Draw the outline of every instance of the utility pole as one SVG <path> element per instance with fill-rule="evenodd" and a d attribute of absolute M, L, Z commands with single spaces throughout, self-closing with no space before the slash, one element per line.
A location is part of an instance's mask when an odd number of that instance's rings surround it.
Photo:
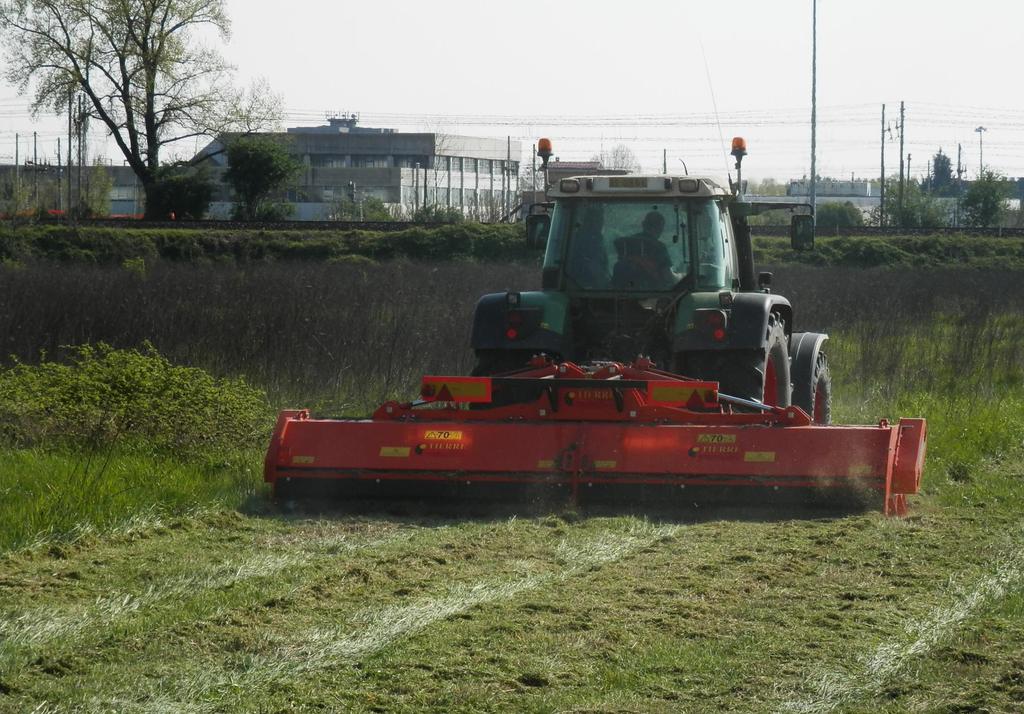
<path fill-rule="evenodd" d="M 880 184 L 880 193 L 879 226 L 884 228 L 885 224 L 885 145 L 886 124 L 885 115 L 885 104 L 883 104 L 881 118 L 881 151 Z"/>
<path fill-rule="evenodd" d="M 900 163 L 899 176 L 898 199 L 898 223 L 902 228 L 903 218 L 903 207 L 905 174 L 904 171 L 904 140 L 905 118 L 905 106 L 903 101 L 900 102 L 900 121 L 899 125 L 900 143 Z"/>
<path fill-rule="evenodd" d="M 15 189 L 14 193 L 13 212 L 15 218 L 17 214 L 20 192 L 20 157 L 19 153 L 20 145 L 20 134 L 16 133 L 15 161 L 14 182 Z"/>
<path fill-rule="evenodd" d="M 76 209 L 81 208 L 82 200 L 83 166 L 85 161 L 84 132 L 85 125 L 84 116 L 84 99 L 82 95 L 79 95 L 79 110 L 77 126 L 77 147 L 78 151 L 77 182 L 77 189 L 76 193 L 77 203 Z"/>
<path fill-rule="evenodd" d="M 961 162 L 962 150 L 962 145 L 958 142 L 957 165 L 957 196 L 955 204 L 955 212 L 954 217 L 955 227 L 959 227 L 960 223 L 960 205 L 962 193 L 962 176 L 964 168 Z"/>
<path fill-rule="evenodd" d="M 62 207 L 62 157 L 61 137 L 57 137 L 57 160 L 56 164 L 57 186 L 57 208 L 59 211 Z"/>
<path fill-rule="evenodd" d="M 72 220 L 73 211 L 72 194 L 72 152 L 73 90 L 69 90 L 68 113 L 68 132 L 67 155 L 67 175 L 66 173 L 67 189 L 66 217 L 69 224 Z"/>
<path fill-rule="evenodd" d="M 33 209 L 38 205 L 38 157 L 37 132 L 33 130 Z"/>
<path fill-rule="evenodd" d="M 987 131 L 987 128 L 983 126 L 978 126 L 974 131 L 979 134 L 979 172 L 978 177 L 979 179 L 983 178 L 983 133 Z"/>
<path fill-rule="evenodd" d="M 667 149 L 663 149 L 663 174 L 667 176 Z"/>
<path fill-rule="evenodd" d="M 816 52 L 817 44 L 816 40 L 817 20 L 817 0 L 812 0 L 812 73 L 811 110 L 811 171 L 809 193 L 809 198 L 812 209 L 812 215 L 816 213 Z"/>
<path fill-rule="evenodd" d="M 419 205 L 419 190 L 418 186 L 419 178 L 419 169 L 420 165 L 419 162 L 415 162 L 414 165 L 413 182 L 414 212 L 418 211 Z"/>

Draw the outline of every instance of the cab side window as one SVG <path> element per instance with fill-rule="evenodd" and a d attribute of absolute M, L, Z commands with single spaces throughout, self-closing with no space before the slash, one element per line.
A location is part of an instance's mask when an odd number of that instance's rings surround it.
<path fill-rule="evenodd" d="M 724 238 L 722 230 L 722 215 L 717 203 L 710 201 L 701 204 L 696 213 L 694 226 L 697 249 L 697 290 L 717 290 L 725 286 L 727 265 Z"/>

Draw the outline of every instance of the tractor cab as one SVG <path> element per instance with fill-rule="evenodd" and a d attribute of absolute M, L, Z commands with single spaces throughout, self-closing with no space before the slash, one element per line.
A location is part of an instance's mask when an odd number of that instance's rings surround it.
<path fill-rule="evenodd" d="M 738 257 L 725 203 L 727 192 L 712 179 L 662 176 L 595 176 L 563 179 L 548 194 L 554 200 L 542 272 L 543 288 L 590 296 L 608 292 L 636 299 L 646 295 L 656 297 L 696 290 L 715 291 L 728 288 L 737 276 Z"/>

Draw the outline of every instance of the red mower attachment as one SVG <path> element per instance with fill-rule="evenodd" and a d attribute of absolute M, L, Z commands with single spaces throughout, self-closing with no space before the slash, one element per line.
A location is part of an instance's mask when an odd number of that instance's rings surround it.
<path fill-rule="evenodd" d="M 583 366 L 535 358 L 526 369 L 494 377 L 423 377 L 420 400 L 410 403 L 385 402 L 370 418 L 313 419 L 307 411 L 282 411 L 265 460 L 265 477 L 280 498 L 291 486 L 326 480 L 342 483 L 361 496 L 374 497 L 397 493 L 416 499 L 431 486 L 473 487 L 502 484 L 566 489 L 574 500 L 586 489 L 604 486 L 729 487 L 749 486 L 773 489 L 867 488 L 881 495 L 885 514 L 906 514 L 906 495 L 918 493 L 925 453 L 926 427 L 924 419 L 902 419 L 894 426 L 883 420 L 876 426 L 817 426 L 799 407 L 775 407 L 719 394 L 717 383 L 694 380 L 657 369 L 643 358 L 631 364 L 605 363 Z"/>

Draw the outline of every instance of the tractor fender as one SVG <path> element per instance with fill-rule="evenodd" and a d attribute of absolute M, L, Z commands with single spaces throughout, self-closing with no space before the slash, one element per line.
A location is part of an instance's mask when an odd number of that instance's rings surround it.
<path fill-rule="evenodd" d="M 805 332 L 792 334 L 790 340 L 791 381 L 793 386 L 793 403 L 800 405 L 814 405 L 813 394 L 816 364 L 824 342 L 828 340 L 828 334 Z"/>
<path fill-rule="evenodd" d="M 470 346 L 475 350 L 519 350 L 556 355 L 567 355 L 568 341 L 563 333 L 568 303 L 561 295 L 538 292 L 513 293 L 507 292 L 487 294 L 478 299 L 474 312 Z M 509 295 L 518 295 L 518 306 L 510 305 Z M 515 327 L 516 338 L 509 338 L 509 327 Z M 511 313 L 519 313 L 514 325 L 510 320 Z"/>
<path fill-rule="evenodd" d="M 687 325 L 685 329 L 675 336 L 673 343 L 674 352 L 710 350 L 715 351 L 745 349 L 763 349 L 768 338 L 770 321 L 774 313 L 783 321 L 787 338 L 791 330 L 792 320 L 792 308 L 788 300 L 782 296 L 761 292 L 735 293 L 731 306 L 725 309 L 728 315 L 727 336 L 724 341 L 715 341 L 708 332 L 695 325 Z"/>

